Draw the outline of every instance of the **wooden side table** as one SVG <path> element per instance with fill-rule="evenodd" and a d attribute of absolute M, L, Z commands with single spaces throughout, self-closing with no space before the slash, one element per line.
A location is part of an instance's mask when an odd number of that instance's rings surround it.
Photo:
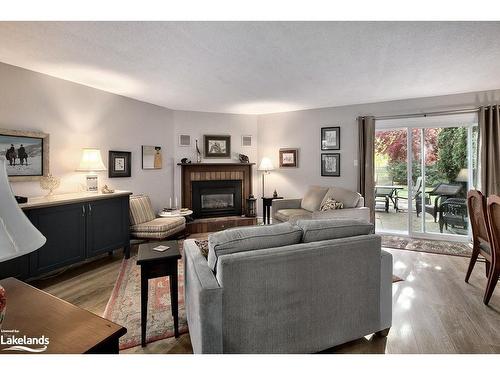
<path fill-rule="evenodd" d="M 262 197 L 263 205 L 263 221 L 264 225 L 266 224 L 270 224 L 270 217 L 271 215 L 270 210 L 272 206 L 272 201 L 276 199 L 283 199 L 283 197 Z M 267 223 L 266 221 L 267 218 Z"/>
<path fill-rule="evenodd" d="M 39 338 L 43 336 L 48 339 L 48 345 L 25 345 L 33 349 L 38 350 L 43 353 L 60 354 L 77 354 L 92 353 L 119 354 L 119 338 L 127 332 L 126 328 L 60 299 L 14 278 L 0 280 L 1 285 L 5 288 L 7 296 L 7 308 L 2 330 L 15 332 L 13 333 L 3 333 L 5 340 L 9 334 L 10 336 Z M 0 354 L 12 354 L 18 352 L 6 350 L 11 344 L 0 344 Z"/>
<path fill-rule="evenodd" d="M 140 245 L 138 252 L 137 263 L 141 268 L 141 346 L 146 346 L 147 309 L 148 297 L 148 281 L 153 278 L 169 276 L 170 286 L 170 291 L 172 315 L 174 320 L 174 334 L 176 338 L 179 337 L 178 320 L 178 261 L 181 257 L 178 247 L 177 241 L 163 241 L 161 242 L 145 243 Z M 160 245 L 168 246 L 170 248 L 162 252 L 152 249 Z"/>

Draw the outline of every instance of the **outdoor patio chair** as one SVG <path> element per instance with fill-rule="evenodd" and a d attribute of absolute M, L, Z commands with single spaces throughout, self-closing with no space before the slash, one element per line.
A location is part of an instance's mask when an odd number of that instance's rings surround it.
<path fill-rule="evenodd" d="M 439 223 L 440 233 L 443 233 L 443 226 L 447 231 L 449 224 L 452 228 L 459 227 L 466 230 L 468 226 L 467 199 L 463 198 L 449 198 L 440 205 L 439 212 Z"/>
<path fill-rule="evenodd" d="M 422 186 L 422 177 L 418 177 L 415 183 L 412 188 L 412 192 L 411 199 L 414 200 L 418 197 L 421 192 Z M 410 191 L 408 191 L 408 195 L 407 197 L 403 196 L 400 196 L 398 191 L 396 191 L 395 204 L 396 212 L 400 210 L 399 204 L 398 204 L 400 200 L 404 200 L 408 201 L 410 195 Z M 418 210 L 417 212 L 417 217 L 418 215 Z"/>
<path fill-rule="evenodd" d="M 425 193 L 425 212 L 430 214 L 434 217 L 434 222 L 437 222 L 438 215 L 440 206 L 446 199 L 456 197 L 459 195 L 462 190 L 463 184 L 459 184 L 439 183 L 433 190 L 429 192 Z M 417 217 L 422 210 L 422 201 L 420 195 L 416 198 Z"/>

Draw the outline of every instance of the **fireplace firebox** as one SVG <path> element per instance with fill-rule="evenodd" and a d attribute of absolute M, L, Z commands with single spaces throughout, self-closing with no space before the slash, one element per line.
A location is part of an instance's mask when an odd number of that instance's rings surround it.
<path fill-rule="evenodd" d="M 192 206 L 194 218 L 201 218 L 227 216 L 242 215 L 242 187 L 241 180 L 210 180 L 208 181 L 192 181 Z"/>

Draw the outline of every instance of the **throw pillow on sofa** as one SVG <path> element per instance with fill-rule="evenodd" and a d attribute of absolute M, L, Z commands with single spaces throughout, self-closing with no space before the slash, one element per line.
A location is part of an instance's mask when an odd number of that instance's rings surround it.
<path fill-rule="evenodd" d="M 346 189 L 338 187 L 330 187 L 326 193 L 321 203 L 322 206 L 328 199 L 333 199 L 337 201 L 343 203 L 344 208 L 353 208 L 357 206 L 361 196 L 359 193 Z"/>
<path fill-rule="evenodd" d="M 308 190 L 304 196 L 301 202 L 301 208 L 311 212 L 319 210 L 322 202 L 329 188 L 325 187 L 315 186 L 310 186 Z"/>
<path fill-rule="evenodd" d="M 313 242 L 340 238 L 371 234 L 373 230 L 373 225 L 363 220 L 337 219 L 323 219 L 321 220 L 301 220 L 297 221 L 297 226 L 301 228 L 303 232 L 302 238 L 302 242 Z"/>
<path fill-rule="evenodd" d="M 334 210 L 343 208 L 343 203 L 341 202 L 339 202 L 331 198 L 328 198 L 322 205 L 320 209 L 322 211 Z"/>
<path fill-rule="evenodd" d="M 208 264 L 212 271 L 216 272 L 216 267 L 219 256 L 239 252 L 285 246 L 300 243 L 302 236 L 302 230 L 298 227 L 289 223 L 284 223 L 275 225 L 265 226 L 237 227 L 214 233 L 209 235 L 208 240 L 209 249 L 208 254 Z"/>

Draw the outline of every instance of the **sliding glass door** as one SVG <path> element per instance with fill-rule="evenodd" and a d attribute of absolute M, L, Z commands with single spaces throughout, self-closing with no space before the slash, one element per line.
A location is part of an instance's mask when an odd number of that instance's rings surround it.
<path fill-rule="evenodd" d="M 476 114 L 452 115 L 376 121 L 376 186 L 375 190 L 376 202 L 376 232 L 411 236 L 415 237 L 466 240 L 470 232 L 466 200 L 467 191 L 474 185 L 474 178 L 477 174 L 477 121 Z"/>

